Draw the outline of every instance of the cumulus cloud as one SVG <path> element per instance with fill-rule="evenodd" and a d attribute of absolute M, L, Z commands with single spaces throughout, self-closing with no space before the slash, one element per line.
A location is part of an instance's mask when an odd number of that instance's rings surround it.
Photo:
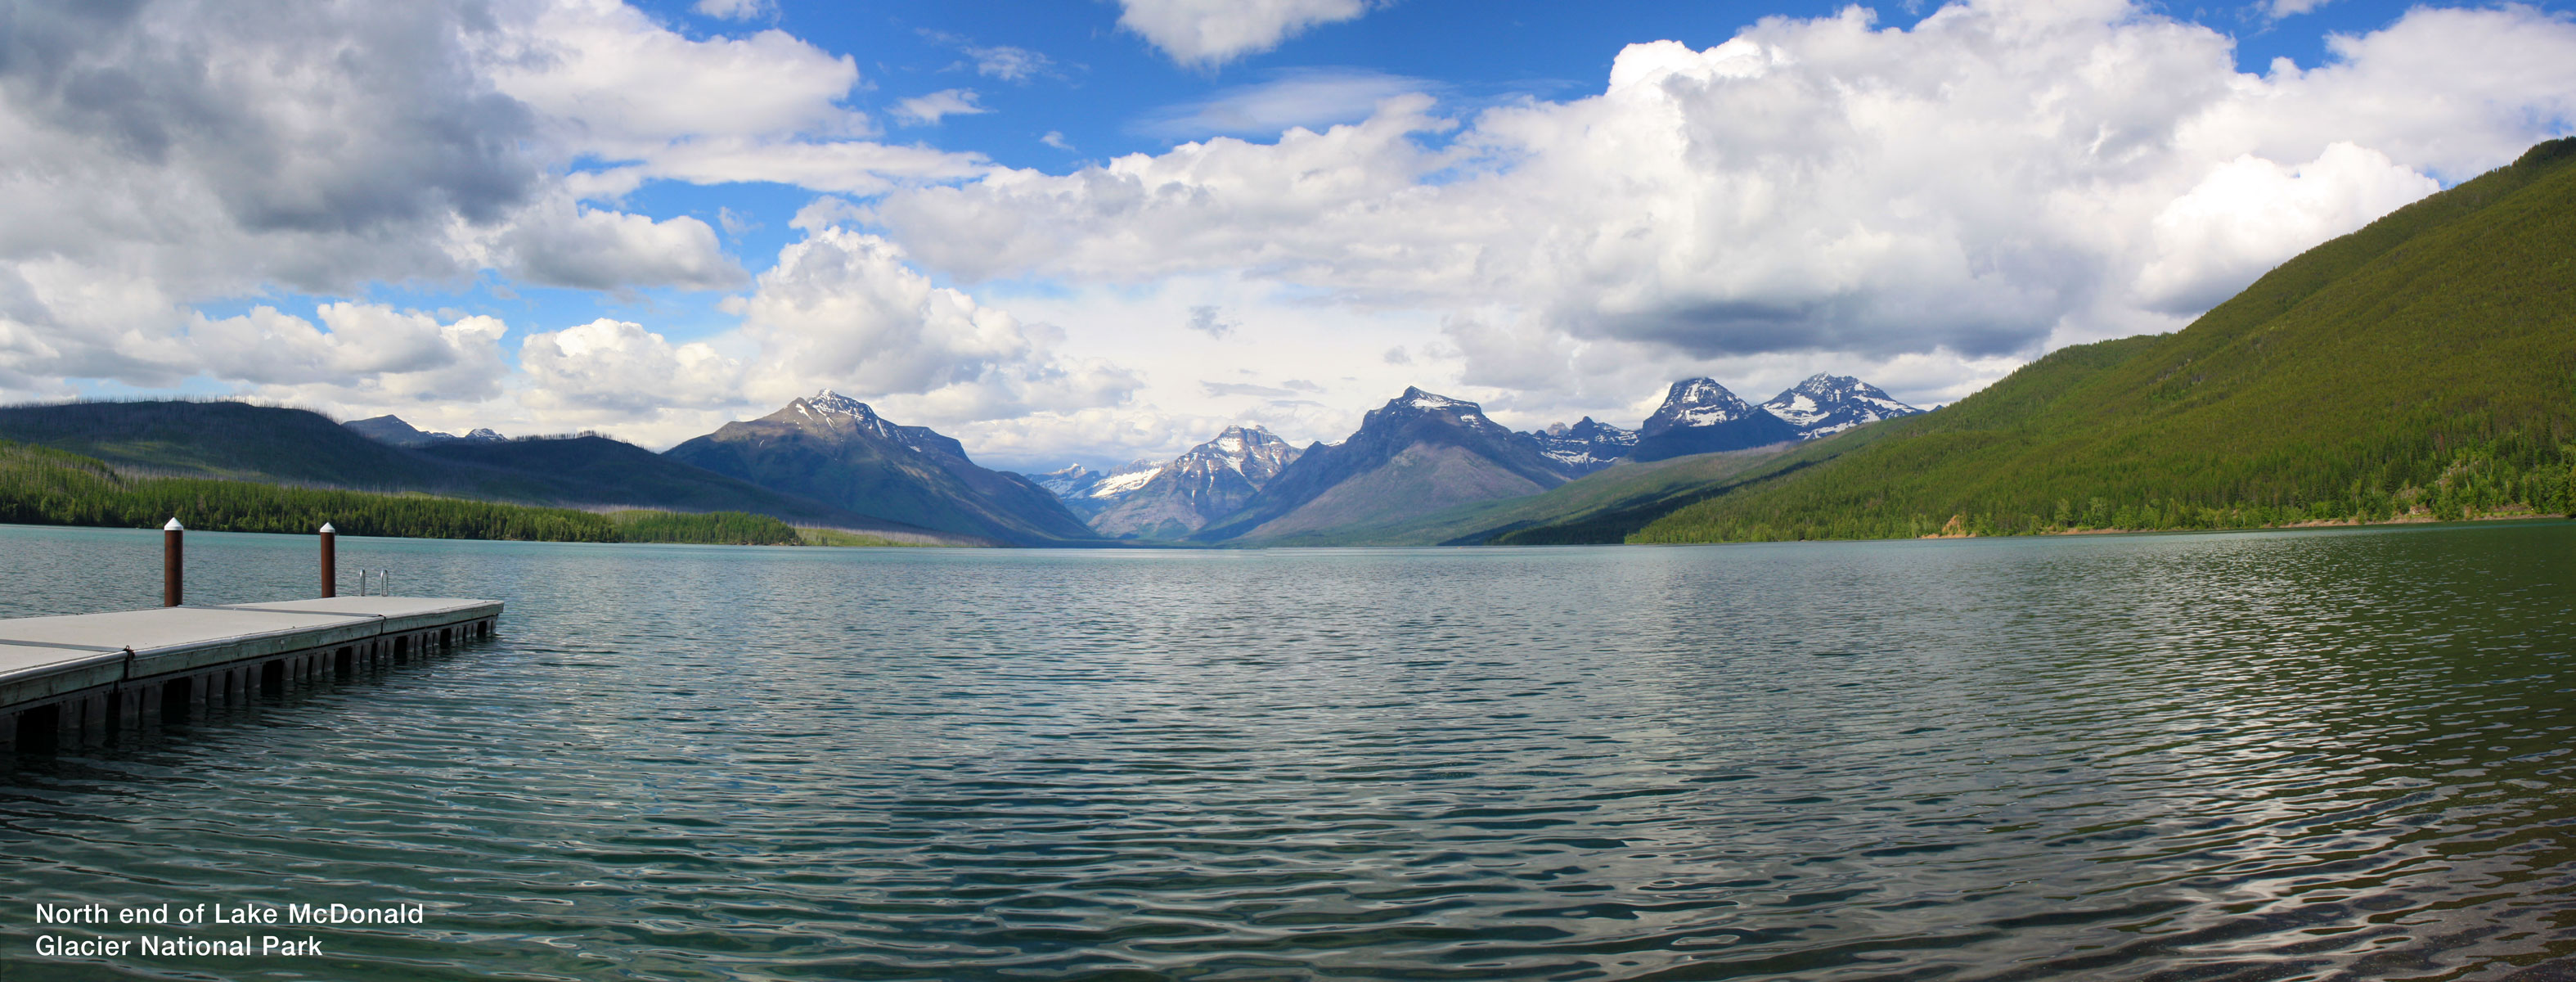
<path fill-rule="evenodd" d="M 2188 192 L 2168 203 L 2152 221 L 2149 254 L 2153 256 L 2137 274 L 2134 292 L 2149 308 L 2187 315 L 2215 306 L 2283 258 L 2439 189 L 2436 181 L 2394 162 L 2380 152 L 2337 141 L 2313 162 L 2287 167 L 2248 154 L 2216 166 Z"/>
<path fill-rule="evenodd" d="M 0 60 L 0 372 L 23 377 L 115 379 L 142 386 L 167 385 L 204 369 L 239 382 L 263 376 L 264 360 L 208 351 L 203 366 L 172 357 L 200 350 L 192 331 L 217 339 L 239 326 L 192 319 L 192 303 L 277 288 L 354 295 L 371 282 L 457 278 L 545 192 L 545 169 L 518 149 L 534 133 L 534 115 L 476 78 L 464 53 L 468 19 L 437 3 L 309 9 L 300 5 L 171 3 L 148 5 L 26 4 L 13 7 L 9 57 Z M 356 389 L 420 375 L 331 348 L 350 338 L 405 345 L 403 332 L 372 333 L 364 323 L 318 335 L 307 322 L 271 319 L 288 357 L 386 378 L 347 378 Z M 325 308 L 325 317 L 359 318 L 351 309 Z"/>
<path fill-rule="evenodd" d="M 607 169 L 588 178 L 587 193 L 616 197 L 654 177 L 702 184 L 773 180 L 824 190 L 875 193 L 910 181 L 954 179 L 981 171 L 980 156 L 877 143 L 875 123 L 846 102 L 862 80 L 855 63 L 774 28 L 743 37 L 691 38 L 664 28 L 643 12 L 616 0 L 556 0 L 506 8 L 497 29 L 474 35 L 474 57 L 492 87 L 534 111 L 539 132 L 561 159 L 600 161 Z"/>
<path fill-rule="evenodd" d="M 948 89 L 921 96 L 902 99 L 897 104 L 894 112 L 910 123 L 921 125 L 936 125 L 944 116 L 981 114 L 992 111 L 979 105 L 976 93 L 967 89 Z"/>
<path fill-rule="evenodd" d="M 1056 332 L 983 304 L 962 291 L 937 286 L 907 263 L 903 250 L 884 239 L 834 226 L 813 229 L 806 239 L 784 247 L 775 266 L 758 277 L 753 294 L 730 305 L 743 319 L 742 334 L 762 351 L 747 388 L 763 402 L 781 402 L 824 385 L 869 395 L 897 419 L 951 422 L 1000 419 L 1041 411 L 1070 411 L 1119 404 L 1139 385 L 1133 375 L 1102 360 L 1062 357 L 1055 352 Z"/>
<path fill-rule="evenodd" d="M 1365 120 L 1319 131 L 1292 127 L 1269 144 L 1219 137 L 1056 175 L 1017 170 L 889 196 L 874 214 L 928 266 L 965 278 L 1048 276 L 1088 283 L 1133 284 L 1192 274 L 1257 276 L 1358 308 L 1443 307 L 1465 383 L 1532 392 L 1534 401 L 1627 382 L 1629 367 L 1832 356 L 1851 365 L 1935 357 L 1965 374 L 2066 342 L 2168 328 L 2292 254 L 2567 129 L 2576 113 L 2576 23 L 2528 8 L 2413 11 L 2380 32 L 2334 39 L 2325 65 L 2238 73 L 2225 35 L 2111 0 L 2069 4 L 1979 0 L 1945 7 L 1910 28 L 1883 28 L 1858 7 L 1821 19 L 1768 18 L 1709 50 L 1665 41 L 1628 46 L 1599 94 L 1562 102 L 1530 101 L 1449 119 L 1428 94 L 1381 98 Z"/>
<path fill-rule="evenodd" d="M 98 378 L 151 387 L 200 372 L 243 385 L 274 385 L 260 364 L 213 358 L 201 366 L 177 365 L 157 354 L 247 326 L 193 318 L 196 303 L 278 291 L 358 297 L 379 283 L 457 284 L 488 269 L 527 283 L 601 290 L 733 288 L 749 279 L 697 218 L 654 219 L 604 206 L 654 176 L 705 182 L 779 180 L 859 193 L 981 172 L 975 157 L 871 141 L 867 117 L 843 104 L 859 80 L 854 64 L 773 30 L 742 38 L 687 39 L 610 0 L 326 6 L 172 0 L 150 4 L 25 3 L 11 8 L 8 57 L 0 60 L 0 385 L 21 392 L 43 379 Z M 403 373 L 336 356 L 352 393 Z M 312 339 L 273 319 L 279 337 Z"/>
<path fill-rule="evenodd" d="M 622 418 L 648 417 L 665 410 L 725 408 L 740 404 L 743 366 L 706 343 L 675 344 L 635 323 L 604 318 L 560 331 L 530 334 L 521 341 L 520 360 L 529 391 L 522 401 L 540 410 L 564 407 L 611 411 Z"/>
<path fill-rule="evenodd" d="M 265 280 L 320 292 L 382 277 L 455 272 L 449 225 L 487 226 L 504 220 L 535 195 L 543 169 L 511 150 L 535 125 L 526 108 L 494 94 L 461 66 L 451 12 L 434 4 L 346 8 L 307 14 L 276 8 L 69 4 L 15 7 L 10 55 L 0 68 L 0 262 L 43 256 L 183 284 L 178 293 L 231 289 Z"/>
<path fill-rule="evenodd" d="M 467 316 L 444 322 L 429 314 L 379 305 L 343 302 L 322 304 L 316 312 L 321 324 L 264 305 L 238 316 L 217 319 L 192 314 L 186 332 L 166 345 L 130 352 L 135 358 L 162 360 L 176 376 L 195 374 L 250 383 L 267 393 L 327 404 L 388 405 L 421 402 L 473 402 L 497 397 L 506 370 L 497 345 L 507 326 L 488 316 Z"/>
<path fill-rule="evenodd" d="M 1361 17 L 1370 5 L 1364 0 L 1120 0 L 1123 8 L 1119 26 L 1141 36 L 1181 65 L 1212 67 L 1248 54 L 1263 52 L 1312 27 Z"/>
<path fill-rule="evenodd" d="M 721 250 L 712 227 L 688 215 L 660 221 L 641 215 L 596 210 L 560 199 L 532 210 L 496 239 L 500 253 L 491 264 L 533 284 L 600 290 L 615 290 L 651 285 L 714 290 L 746 282 L 747 274 Z"/>

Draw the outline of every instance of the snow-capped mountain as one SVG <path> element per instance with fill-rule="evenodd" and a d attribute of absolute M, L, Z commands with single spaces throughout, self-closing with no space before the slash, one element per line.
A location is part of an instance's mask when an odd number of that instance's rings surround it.
<path fill-rule="evenodd" d="M 1633 450 L 1639 437 L 1638 432 L 1600 423 L 1587 416 L 1571 426 L 1560 422 L 1546 428 L 1522 434 L 1535 444 L 1542 454 L 1556 461 L 1574 476 L 1589 474 L 1607 467 Z"/>
<path fill-rule="evenodd" d="M 926 427 L 898 425 L 879 416 L 866 404 L 827 389 L 759 419 L 728 423 L 713 433 L 686 441 L 665 453 L 670 458 L 776 490 L 807 497 L 865 515 L 932 529 L 1019 543 L 1041 543 L 1094 538 L 1087 527 L 1053 495 L 1021 476 L 989 470 L 972 463 L 959 442 Z"/>
<path fill-rule="evenodd" d="M 1411 389 L 1366 415 L 1359 430 L 1339 444 L 1309 446 L 1236 513 L 1190 536 L 1209 541 L 1276 540 L 1402 520 L 1463 503 L 1532 494 L 1563 484 L 1570 476 L 1559 462 L 1540 453 L 1533 441 L 1488 419 L 1478 404 Z"/>
<path fill-rule="evenodd" d="M 1674 382 L 1660 408 L 1644 422 L 1631 457 L 1638 461 L 1650 461 L 1685 455 L 1749 448 L 1797 440 L 1802 436 L 1798 427 L 1740 398 L 1710 378 L 1695 378 Z"/>
<path fill-rule="evenodd" d="M 1087 519 L 1114 505 L 1145 484 L 1166 462 L 1140 458 L 1106 473 L 1078 464 L 1053 472 L 1025 475 L 1031 480 L 1054 495 L 1076 514 Z"/>
<path fill-rule="evenodd" d="M 1030 480 L 1060 499 L 1069 501 L 1079 496 L 1106 476 L 1103 472 L 1096 471 L 1077 463 L 1057 471 L 1023 474 Z"/>
<path fill-rule="evenodd" d="M 1867 423 L 1921 413 L 1925 411 L 1897 401 L 1881 390 L 1852 377 L 1819 373 L 1784 391 L 1762 405 L 1763 409 L 1797 427 L 1806 437 L 1813 438 L 1832 434 Z"/>
<path fill-rule="evenodd" d="M 1641 434 L 1651 435 L 1682 428 L 1715 426 L 1751 417 L 1756 411 L 1754 407 L 1712 379 L 1703 377 L 1677 381 L 1670 386 L 1665 399 L 1656 412 L 1646 419 L 1640 429 Z"/>
<path fill-rule="evenodd" d="M 1091 500 L 1107 502 L 1089 521 L 1096 532 L 1111 537 L 1177 538 L 1234 513 L 1299 456 L 1299 450 L 1261 427 L 1229 426 L 1215 438 L 1139 475 L 1130 469 L 1103 476 L 1087 493 Z"/>

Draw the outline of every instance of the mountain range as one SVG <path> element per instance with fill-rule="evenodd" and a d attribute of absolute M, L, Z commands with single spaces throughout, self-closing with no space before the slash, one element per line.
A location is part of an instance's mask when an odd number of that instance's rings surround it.
<path fill-rule="evenodd" d="M 1411 388 L 1365 416 L 1359 429 L 1342 443 L 1311 445 L 1230 517 L 1195 532 L 1190 538 L 1202 542 L 1254 541 L 1338 526 L 1382 521 L 1467 502 L 1538 493 L 1572 479 L 1564 465 L 1542 453 L 1534 442 L 1488 419 L 1478 404 Z"/>
<path fill-rule="evenodd" d="M 1089 518 L 1089 526 L 1101 535 L 1119 538 L 1178 539 L 1197 531 L 1210 523 L 1239 513 L 1258 493 L 1302 455 L 1302 451 L 1260 427 L 1229 426 L 1216 437 L 1159 466 L 1131 486 L 1128 472 L 1109 475 L 1095 487 L 1091 498 L 1106 505 Z"/>
<path fill-rule="evenodd" d="M 1641 456 L 1640 448 L 1797 440 L 1800 428 L 1737 399 L 1712 380 L 1679 382 L 1642 434 L 1591 420 L 1517 434 L 1487 418 L 1478 404 L 1413 388 L 1366 415 L 1360 428 L 1341 442 L 1297 448 L 1259 426 L 1232 426 L 1170 461 L 1140 461 L 1106 474 L 1079 467 L 1030 477 L 977 466 L 958 441 L 925 427 L 894 424 L 860 401 L 825 389 L 758 419 L 733 422 L 660 453 L 598 435 L 511 439 L 485 428 L 460 436 L 421 430 L 391 414 L 339 424 L 307 411 L 216 401 L 100 402 L 0 408 L 0 437 L 68 451 L 136 475 L 224 479 L 373 492 L 411 493 L 599 511 L 642 508 L 687 512 L 739 511 L 903 541 L 961 544 L 1071 545 L 1142 541 L 1240 544 L 1338 538 L 1456 506 L 1533 495 Z M 1910 411 L 1855 380 L 1819 376 L 1782 397 L 1809 392 L 1798 408 L 1816 428 L 1847 426 L 1862 414 Z"/>
<path fill-rule="evenodd" d="M 1056 496 L 1021 475 L 990 470 L 974 464 L 959 443 L 926 427 L 897 425 L 880 417 L 868 405 L 827 389 L 758 419 L 728 423 L 711 434 L 687 440 L 665 453 L 668 458 L 718 474 L 891 521 L 1018 544 L 1038 544 L 1096 537 Z"/>
<path fill-rule="evenodd" d="M 1748 405 L 1711 378 L 1677 381 L 1641 430 L 1626 430 L 1591 419 L 1515 434 L 1488 419 L 1478 404 L 1412 388 L 1366 416 L 1359 430 L 1341 442 L 1297 450 L 1259 427 L 1233 427 L 1172 461 L 1140 460 L 1104 474 L 1078 465 L 1028 478 L 1057 496 L 1096 533 L 1112 538 L 1236 543 L 1341 540 L 1358 530 L 1384 528 L 1454 506 L 1532 495 L 1628 461 L 1644 461 L 1785 444 L 1919 411 L 1854 378 L 1819 373 L 1759 406 Z"/>
<path fill-rule="evenodd" d="M 972 544 L 976 539 L 889 521 L 705 471 L 637 446 L 598 436 L 504 440 L 447 440 L 406 447 L 379 442 L 315 412 L 237 402 L 170 400 L 0 407 L 0 438 L 79 454 L 126 474 L 153 477 L 207 478 L 307 488 L 414 494 L 603 512 L 639 508 L 686 512 L 741 511 L 813 527 L 836 528 L 903 542 Z"/>
<path fill-rule="evenodd" d="M 1171 461 L 1025 477 L 977 466 L 954 438 L 885 420 L 864 403 L 827 391 L 657 453 L 600 436 L 506 439 L 485 429 L 459 437 L 421 431 L 391 416 L 338 424 L 314 412 L 219 401 L 100 402 L 0 407 L 0 439 L 45 448 L 18 454 L 28 477 L 0 493 L 42 497 L 53 478 L 82 468 L 99 480 L 217 479 L 314 489 L 406 493 L 594 510 L 738 511 L 920 543 L 1058 545 L 1177 540 L 1195 544 L 1526 543 L 1872 537 L 2182 528 L 2576 511 L 2576 307 L 2564 258 L 2576 252 L 2576 137 L 2540 144 L 2513 164 L 2439 192 L 2286 262 L 2180 331 L 2062 348 L 1940 412 L 1922 413 L 1849 376 L 1815 375 L 1756 406 L 1709 378 L 1680 379 L 1634 432 L 1588 418 L 1518 434 L 1491 421 L 1478 404 L 1412 388 L 1371 412 L 1347 439 L 1298 449 L 1257 427 L 1231 427 Z M 77 508 L 19 510 L 72 522 Z"/>

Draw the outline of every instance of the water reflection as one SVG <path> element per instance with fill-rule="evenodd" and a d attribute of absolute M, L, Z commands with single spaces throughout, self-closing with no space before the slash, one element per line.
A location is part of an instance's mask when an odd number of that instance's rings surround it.
<path fill-rule="evenodd" d="M 2112 978 L 2487 977 L 2576 952 L 2568 642 L 2576 527 L 2536 524 L 2390 531 L 1654 549 L 1414 550 L 1194 554 L 710 549 L 342 540 L 343 566 L 386 566 L 423 591 L 508 598 L 502 641 L 363 683 L 305 692 L 165 737 L 18 763 L 0 803 L 0 843 L 24 900 L 428 903 L 423 929 L 338 932 L 325 940 L 346 978 L 506 970 L 559 978 Z M 158 581 L 71 559 L 131 533 L 0 529 L 11 613 L 67 612 Z M 263 599 L 304 590 L 309 538 L 205 535 L 192 544 L 208 599 Z"/>

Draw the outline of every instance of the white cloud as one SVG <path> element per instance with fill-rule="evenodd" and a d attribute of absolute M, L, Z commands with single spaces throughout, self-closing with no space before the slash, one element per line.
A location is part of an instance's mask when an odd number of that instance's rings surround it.
<path fill-rule="evenodd" d="M 1062 151 L 1074 152 L 1075 148 L 1060 131 L 1049 131 L 1039 139 L 1042 144 Z"/>
<path fill-rule="evenodd" d="M 252 383 L 263 395 L 304 404 L 385 406 L 419 402 L 470 403 L 497 397 L 506 370 L 497 346 L 506 326 L 494 317 L 468 316 L 443 323 L 429 314 L 363 303 L 325 303 L 315 311 L 321 324 L 262 305 L 241 316 L 214 319 L 192 314 L 185 334 L 128 354 L 164 362 L 173 373 Z"/>
<path fill-rule="evenodd" d="M 728 137 L 757 138 L 788 134 L 860 136 L 872 130 L 864 115 L 841 104 L 861 79 L 853 58 L 829 54 L 780 30 L 765 30 L 749 36 L 692 39 L 659 26 L 644 12 L 612 0 L 563 0 L 531 7 L 507 30 L 487 35 L 482 57 L 494 87 L 553 122 L 554 135 L 568 145 L 610 159 L 640 159 L 675 141 Z"/>
<path fill-rule="evenodd" d="M 608 410 L 620 419 L 649 418 L 666 410 L 725 409 L 741 405 L 742 365 L 705 343 L 675 344 L 635 323 L 604 318 L 556 332 L 530 334 L 521 341 L 520 362 L 529 389 L 521 401 L 538 410 L 565 408 Z"/>
<path fill-rule="evenodd" d="M 724 19 L 743 20 L 775 16 L 777 11 L 771 0 L 698 0 L 691 8 L 696 14 Z"/>
<path fill-rule="evenodd" d="M 143 5 L 23 5 L 12 12 L 12 56 L 0 62 L 0 386 L 19 392 L 81 377 L 163 387 L 200 370 L 216 382 L 272 386 L 273 365 L 217 358 L 192 366 L 164 358 L 194 331 L 247 329 L 192 317 L 196 303 L 281 292 L 363 297 L 375 284 L 456 285 L 487 269 L 533 284 L 596 289 L 735 287 L 749 278 L 695 217 L 655 218 L 581 203 L 618 198 L 655 175 L 693 181 L 780 180 L 858 193 L 979 173 L 975 157 L 863 140 L 867 119 L 841 104 L 858 79 L 853 65 L 779 32 L 690 41 L 623 5 L 595 0 L 484 6 L 467 2 L 336 6 L 176 1 Z M 572 160 L 613 162 L 611 170 L 564 173 Z M 364 372 L 346 381 L 360 389 L 383 381 Z"/>
<path fill-rule="evenodd" d="M 1366 0 L 1120 0 L 1123 8 L 1119 25 L 1140 35 L 1181 65 L 1214 67 L 1241 56 L 1272 49 L 1286 39 L 1315 26 L 1359 18 L 1369 9 Z"/>
<path fill-rule="evenodd" d="M 1427 95 L 1384 98 L 1363 121 L 1256 143 L 1221 137 L 1055 175 L 1023 170 L 888 196 L 872 212 L 927 267 L 970 281 L 1032 277 L 1127 288 L 1187 277 L 1238 277 L 1277 285 L 1301 309 L 1447 311 L 1446 356 L 1422 367 L 1506 406 L 1619 407 L 1687 368 L 1732 369 L 1758 381 L 1796 361 L 1821 367 L 1910 365 L 1919 397 L 1943 397 L 2053 345 L 2171 327 L 2279 261 L 2450 180 L 2502 163 L 2576 118 L 2576 24 L 2529 8 L 2413 11 L 2381 32 L 2333 39 L 2326 65 L 2240 74 L 2226 36 L 2117 2 L 2055 3 L 1980 0 L 1946 7 L 1909 29 L 1883 29 L 1857 7 L 1828 19 L 1768 19 L 1705 51 L 1666 41 L 1627 47 L 1599 95 L 1562 102 L 1531 101 L 1448 120 Z M 1228 305 L 1252 324 L 1262 311 Z"/>
<path fill-rule="evenodd" d="M 1050 73 L 1054 62 L 1045 55 L 1029 49 L 1011 46 L 966 46 L 960 50 L 974 60 L 976 72 L 981 75 L 1009 82 L 1025 82 L 1038 75 Z"/>
<path fill-rule="evenodd" d="M 477 36 L 476 57 L 496 89 L 530 109 L 559 159 L 599 161 L 620 177 L 592 177 L 596 193 L 616 196 L 649 177 L 709 184 L 773 180 L 823 190 L 874 194 L 907 182 L 948 180 L 981 172 L 978 155 L 878 144 L 872 120 L 846 103 L 862 81 L 855 63 L 774 28 L 743 37 L 693 39 L 662 27 L 644 13 L 615 0 L 559 0 L 520 8 L 496 31 Z"/>
<path fill-rule="evenodd" d="M 747 274 L 721 250 L 712 227 L 688 215 L 660 221 L 641 215 L 593 210 L 566 200 L 554 200 L 529 211 L 494 242 L 500 252 L 490 264 L 531 283 L 597 290 L 615 290 L 652 285 L 714 290 L 747 281 Z"/>
<path fill-rule="evenodd" d="M 2324 5 L 2330 0 L 2270 0 L 2265 9 L 2268 16 L 2276 20 L 2309 12 Z"/>
<path fill-rule="evenodd" d="M 921 96 L 901 99 L 894 111 L 914 125 L 936 125 L 944 116 L 981 114 L 992 111 L 979 105 L 976 93 L 966 89 L 948 89 Z"/>
<path fill-rule="evenodd" d="M 2285 257 L 2439 189 L 2436 182 L 2375 152 L 2338 141 L 2315 160 L 2292 168 L 2247 155 L 2217 166 L 2189 192 L 2171 201 L 2152 221 L 2151 260 L 2137 273 L 2135 294 L 2152 309 L 2190 315 L 2218 304 Z"/>
<path fill-rule="evenodd" d="M 1130 374 L 1102 360 L 1061 357 L 1054 351 L 1058 332 L 1019 319 L 955 289 L 938 287 L 906 263 L 903 251 L 880 237 L 824 226 L 783 249 L 775 267 L 759 275 L 754 293 L 730 305 L 743 319 L 742 335 L 761 350 L 745 390 L 754 401 L 774 405 L 826 385 L 868 398 L 891 417 L 908 422 L 956 423 L 1007 418 L 1042 411 L 1073 411 L 1122 403 L 1138 384 Z"/>
<path fill-rule="evenodd" d="M 1277 73 L 1270 82 L 1227 89 L 1207 99 L 1160 109 L 1137 121 L 1132 128 L 1144 134 L 1173 138 L 1216 136 L 1272 136 L 1293 128 L 1320 129 L 1333 124 L 1359 121 L 1373 114 L 1381 102 L 1397 96 L 1430 91 L 1438 86 L 1423 80 L 1364 70 L 1340 69 L 1294 69 Z"/>

